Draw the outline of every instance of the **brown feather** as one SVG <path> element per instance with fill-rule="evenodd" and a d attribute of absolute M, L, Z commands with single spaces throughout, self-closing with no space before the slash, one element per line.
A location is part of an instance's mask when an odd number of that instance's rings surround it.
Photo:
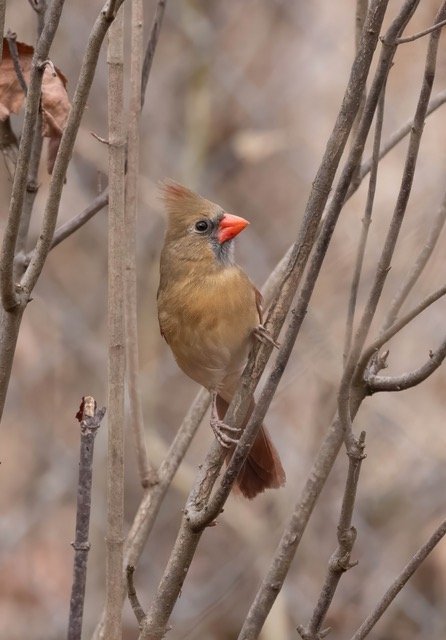
<path fill-rule="evenodd" d="M 286 480 L 286 476 L 280 460 L 279 455 L 272 442 L 266 428 L 262 425 L 257 435 L 256 439 L 240 472 L 236 482 L 236 486 L 245 497 L 251 499 L 260 493 L 270 488 L 278 488 L 284 485 Z M 217 409 L 220 419 L 224 419 L 229 404 L 220 396 L 217 396 Z M 241 428 L 245 427 L 254 408 L 254 403 L 253 401 Z M 228 463 L 232 455 L 232 450 L 227 457 Z"/>

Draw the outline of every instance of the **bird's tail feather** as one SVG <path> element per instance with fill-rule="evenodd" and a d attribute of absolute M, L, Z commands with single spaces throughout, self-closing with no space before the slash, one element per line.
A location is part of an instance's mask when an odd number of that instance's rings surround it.
<path fill-rule="evenodd" d="M 246 460 L 240 472 L 236 482 L 236 486 L 245 497 L 251 499 L 268 488 L 279 488 L 285 484 L 286 476 L 280 460 L 279 454 L 273 444 L 266 428 L 262 425 Z M 228 406 L 228 402 L 220 396 L 217 396 L 217 410 L 220 419 L 224 419 Z M 254 402 L 253 402 L 241 428 L 245 427 L 254 408 Z M 227 458 L 228 463 L 233 451 L 229 451 Z"/>

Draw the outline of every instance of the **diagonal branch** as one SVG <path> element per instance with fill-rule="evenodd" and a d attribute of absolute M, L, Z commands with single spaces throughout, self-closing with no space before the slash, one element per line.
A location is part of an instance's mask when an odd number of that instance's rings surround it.
<path fill-rule="evenodd" d="M 157 0 L 157 4 L 153 20 L 150 34 L 144 57 L 141 80 L 141 110 L 144 104 L 147 85 L 155 52 L 157 45 L 162 24 L 167 0 Z"/>
<path fill-rule="evenodd" d="M 411 577 L 435 547 L 442 539 L 446 533 L 446 520 L 444 520 L 435 531 L 429 539 L 416 553 L 400 574 L 394 581 L 375 608 L 351 638 L 351 640 L 363 640 L 369 633 Z"/>
<path fill-rule="evenodd" d="M 371 357 L 377 353 L 381 347 L 400 331 L 416 317 L 431 305 L 446 294 L 446 285 L 445 285 L 423 300 L 410 311 L 403 316 L 390 327 L 379 335 L 362 353 L 357 365 L 355 376 L 359 378 L 365 369 Z"/>
<path fill-rule="evenodd" d="M 27 95 L 27 86 L 20 63 L 16 40 L 17 39 L 17 35 L 8 29 L 6 36 L 7 41 L 10 55 L 12 60 L 15 72 L 21 88 L 25 96 Z"/>
<path fill-rule="evenodd" d="M 344 362 L 348 357 L 351 345 L 357 297 L 368 235 L 372 215 L 375 193 L 376 189 L 380 147 L 384 113 L 385 91 L 386 85 L 384 84 L 381 93 L 377 108 L 375 131 L 373 146 L 372 163 L 364 216 L 362 220 L 362 228 L 359 241 L 356 260 L 352 282 L 350 290 L 344 344 Z"/>
<path fill-rule="evenodd" d="M 424 30 L 407 37 L 402 37 L 397 40 L 398 44 L 400 44 L 412 42 L 424 36 L 442 28 L 442 27 L 446 25 L 446 19 L 436 23 L 430 27 Z"/>
<path fill-rule="evenodd" d="M 383 325 L 383 331 L 389 328 L 395 321 L 400 310 L 423 271 L 437 243 L 446 220 L 446 191 L 441 204 L 436 215 L 429 235 L 422 249 L 416 259 L 412 267 L 393 299 Z"/>
<path fill-rule="evenodd" d="M 380 160 L 384 157 L 400 142 L 410 133 L 414 125 L 414 121 L 412 119 L 404 124 L 384 141 L 380 150 L 379 159 Z M 446 102 L 446 90 L 443 90 L 431 99 L 426 113 L 426 117 L 430 115 Z M 361 181 L 370 172 L 373 160 L 370 156 L 362 165 L 359 174 Z M 350 188 L 346 198 L 347 200 L 352 196 L 356 189 Z"/>
<path fill-rule="evenodd" d="M 85 209 L 60 226 L 56 229 L 51 243 L 50 250 L 55 247 L 85 224 L 89 220 L 97 213 L 107 206 L 109 201 L 109 190 L 107 186 Z M 27 260 L 31 260 L 31 254 L 30 253 Z"/>

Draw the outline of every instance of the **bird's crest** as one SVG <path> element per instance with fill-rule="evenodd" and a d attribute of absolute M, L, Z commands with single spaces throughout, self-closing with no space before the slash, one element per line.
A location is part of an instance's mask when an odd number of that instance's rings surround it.
<path fill-rule="evenodd" d="M 220 206 L 208 200 L 184 186 L 172 180 L 168 179 L 161 182 L 160 187 L 161 197 L 164 202 L 169 221 L 169 226 L 186 225 L 190 224 L 193 220 L 200 216 L 212 218 L 223 211 Z"/>
<path fill-rule="evenodd" d="M 196 212 L 207 208 L 211 203 L 181 184 L 169 179 L 165 180 L 160 183 L 161 196 L 165 204 L 168 213 L 177 214 L 184 214 Z"/>

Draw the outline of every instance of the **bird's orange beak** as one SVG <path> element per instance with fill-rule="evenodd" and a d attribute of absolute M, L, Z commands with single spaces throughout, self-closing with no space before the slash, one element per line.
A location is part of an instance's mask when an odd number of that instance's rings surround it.
<path fill-rule="evenodd" d="M 241 217 L 231 214 L 225 213 L 219 224 L 218 233 L 217 235 L 219 244 L 222 244 L 227 241 L 233 238 L 241 232 L 249 223 L 248 221 Z"/>

